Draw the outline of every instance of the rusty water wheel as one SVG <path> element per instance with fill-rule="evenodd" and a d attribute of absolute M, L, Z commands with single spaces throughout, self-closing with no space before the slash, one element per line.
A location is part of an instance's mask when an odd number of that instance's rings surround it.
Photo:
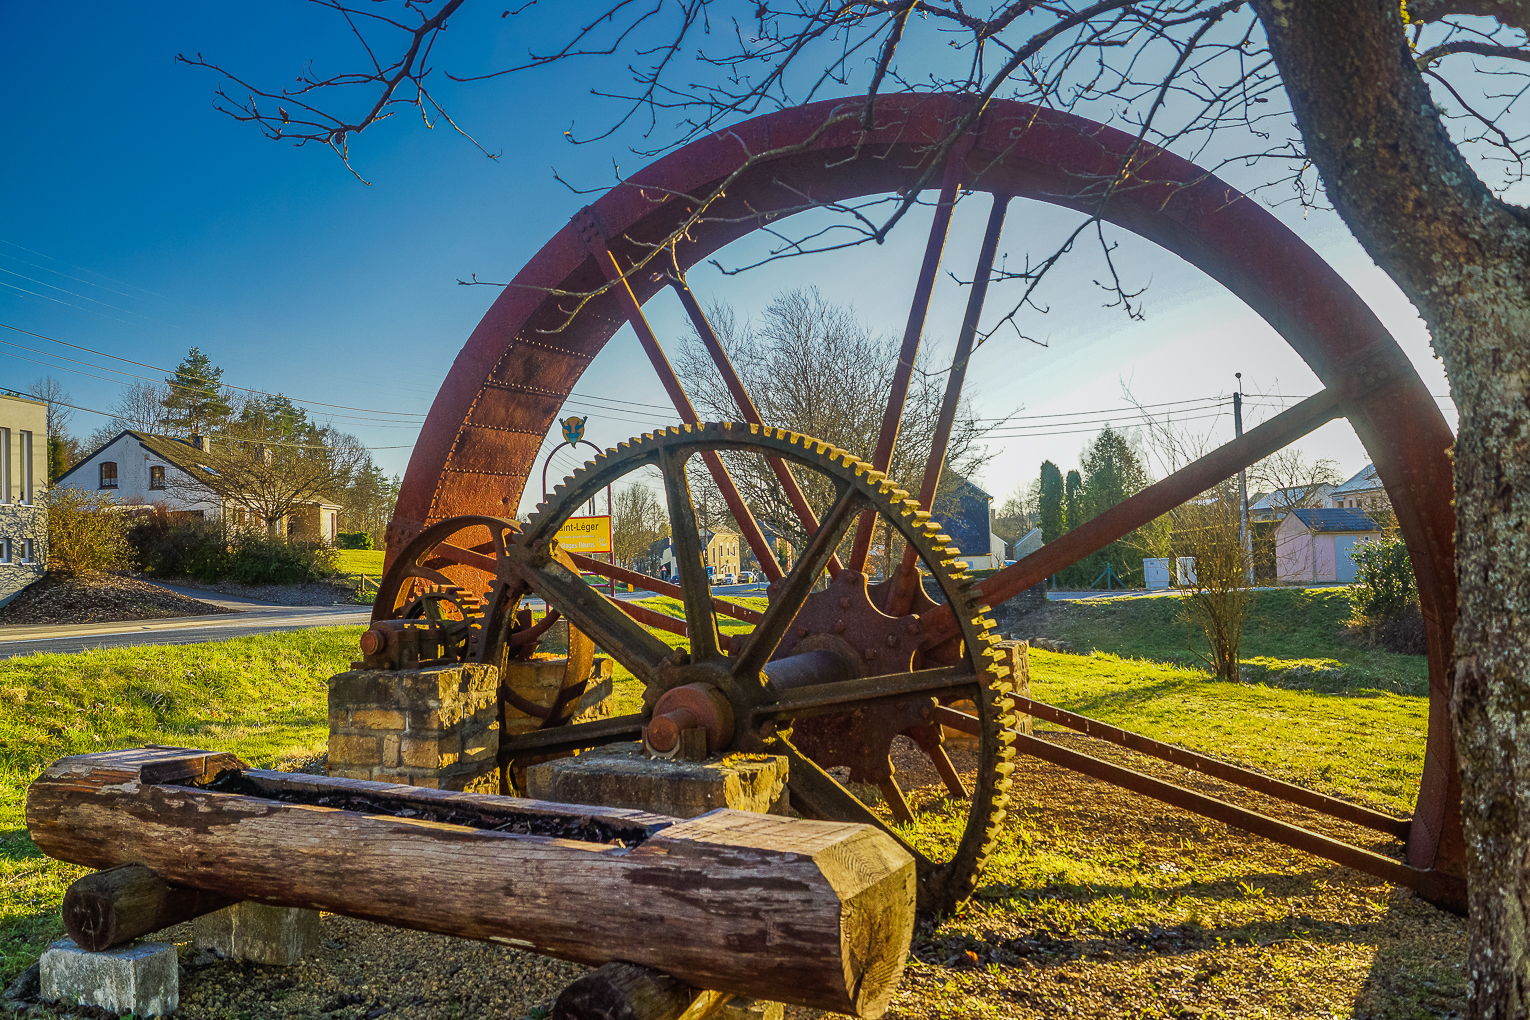
<path fill-rule="evenodd" d="M 757 752 L 784 754 L 789 760 L 790 805 L 809 817 L 869 823 L 888 832 L 916 858 L 920 910 L 948 911 L 970 895 L 1005 815 L 1011 760 L 1013 686 L 986 619 L 944 536 L 917 503 L 856 457 L 819 440 L 769 427 L 716 423 L 682 427 L 639 437 L 599 456 L 557 488 L 507 553 L 506 576 L 517 579 L 498 596 L 508 604 L 534 593 L 645 683 L 645 709 L 641 714 L 508 739 L 511 754 L 570 750 L 643 734 L 643 726 L 668 717 L 666 704 L 689 697 L 716 702 L 715 716 L 705 721 L 708 753 Z M 836 498 L 762 611 L 752 611 L 712 595 L 686 469 L 691 457 L 720 452 L 768 455 L 832 482 Z M 811 630 L 798 619 L 857 517 L 873 512 L 916 551 L 918 564 L 959 613 L 961 649 L 953 661 L 933 669 L 917 669 L 918 621 L 882 617 L 874 655 L 852 636 Z M 554 544 L 558 528 L 596 492 L 643 467 L 656 467 L 663 477 L 685 615 L 683 620 L 611 599 L 581 577 L 582 559 L 568 560 Z M 924 811 L 911 809 L 893 778 L 890 762 L 894 739 L 908 732 L 960 793 Z M 934 715 L 939 698 L 972 703 L 969 724 L 978 737 L 967 780 L 961 779 L 941 748 L 941 728 Z M 864 576 L 841 570 L 829 589 L 834 598 L 855 590 L 870 616 L 882 616 L 867 602 Z M 753 617 L 753 629 L 726 635 L 719 632 L 718 615 Z M 886 794 L 889 814 L 878 813 L 863 800 L 867 777 Z M 951 827 L 952 814 L 966 814 L 955 839 L 943 841 L 930 830 Z M 673 649 L 644 627 L 675 633 L 685 642 Z M 853 733 L 855 755 L 827 734 Z"/>
<path fill-rule="evenodd" d="M 956 200 L 992 201 L 977 264 L 960 267 L 974 281 L 958 343 L 971 347 L 1009 203 L 1027 199 L 1093 212 L 1200 267 L 1259 313 L 1318 376 L 1322 390 L 975 587 L 981 599 L 995 606 L 1329 422 L 1345 416 L 1360 434 L 1391 499 L 1417 575 L 1430 667 L 1429 728 L 1416 808 L 1409 819 L 1372 820 L 1405 840 L 1406 870 L 1397 874 L 1377 855 L 1345 860 L 1419 889 L 1435 902 L 1459 902 L 1464 863 L 1454 745 L 1449 719 L 1451 635 L 1456 610 L 1450 429 L 1405 355 L 1362 299 L 1306 245 L 1262 207 L 1200 167 L 1115 129 L 1057 111 L 960 95 L 878 95 L 873 129 L 861 129 L 865 98 L 825 101 L 748 120 L 660 158 L 587 207 L 545 244 L 501 294 L 454 362 L 415 448 L 389 532 L 390 558 L 433 523 L 462 514 L 502 514 L 518 504 L 541 441 L 590 362 L 623 325 L 631 325 L 682 421 L 699 420 L 644 314 L 644 303 L 667 289 L 682 303 L 746 422 L 764 424 L 684 279 L 686 271 L 752 230 L 778 229 L 783 219 L 808 208 L 875 195 L 925 192 L 935 211 L 911 299 L 904 344 L 877 449 L 855 452 L 876 467 L 888 465 Z M 959 613 L 924 601 L 916 585 L 871 590 L 872 607 L 888 617 L 917 616 L 923 663 L 938 664 L 960 637 Z M 708 460 L 707 466 L 769 578 L 783 577 L 763 536 L 745 520 L 725 464 Z M 828 564 L 853 576 L 866 572 L 870 529 L 858 529 L 845 562 Z M 832 633 L 837 600 L 816 605 L 804 598 L 803 611 Z M 1259 823 L 1257 830 L 1323 854 L 1309 839 Z M 947 450 L 939 436 L 930 460 L 935 478 Z M 807 530 L 812 515 L 804 500 L 792 499 Z M 1129 164 L 1131 187 L 1109 187 Z M 872 620 L 853 594 L 850 615 Z M 860 776 L 871 773 L 869 752 L 858 756 Z M 1290 792 L 1295 803 L 1321 802 Z M 790 478 L 777 472 L 790 498 Z"/>

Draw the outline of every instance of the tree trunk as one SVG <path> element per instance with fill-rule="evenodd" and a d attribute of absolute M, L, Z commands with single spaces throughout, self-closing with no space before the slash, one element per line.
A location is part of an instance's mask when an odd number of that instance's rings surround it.
<path fill-rule="evenodd" d="M 1460 765 L 1470 896 L 1469 1011 L 1474 1018 L 1523 1018 L 1530 1009 L 1530 649 L 1530 215 L 1492 195 L 1451 141 L 1407 44 L 1397 0 L 1255 0 L 1305 141 L 1331 200 L 1362 245 L 1412 301 L 1429 328 L 1434 351 L 1443 361 L 1460 418 L 1455 454 L 1458 595 L 1452 712 Z"/>

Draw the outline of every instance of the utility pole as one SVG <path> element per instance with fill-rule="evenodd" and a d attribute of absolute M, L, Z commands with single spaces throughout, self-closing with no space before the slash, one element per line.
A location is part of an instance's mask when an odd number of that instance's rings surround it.
<path fill-rule="evenodd" d="M 1246 469 L 1239 469 L 1239 507 L 1240 537 L 1245 557 L 1247 581 L 1252 585 L 1253 577 L 1253 561 L 1246 481 Z M 1235 435 L 1240 438 L 1243 434 L 1241 376 L 1241 371 L 1234 376 L 1238 380 L 1233 399 L 1235 426 Z"/>

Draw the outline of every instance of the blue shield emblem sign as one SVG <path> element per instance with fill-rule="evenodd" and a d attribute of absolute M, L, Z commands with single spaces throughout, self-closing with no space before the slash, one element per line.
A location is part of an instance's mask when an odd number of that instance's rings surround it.
<path fill-rule="evenodd" d="M 562 433 L 564 440 L 571 445 L 579 443 L 583 438 L 585 423 L 585 419 L 575 416 L 561 420 Z"/>

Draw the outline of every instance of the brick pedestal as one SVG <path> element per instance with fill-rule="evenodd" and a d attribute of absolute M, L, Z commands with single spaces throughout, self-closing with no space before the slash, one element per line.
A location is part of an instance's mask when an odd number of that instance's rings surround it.
<path fill-rule="evenodd" d="M 498 793 L 497 758 L 499 746 L 498 670 L 491 665 L 463 664 L 412 670 L 354 670 L 331 677 L 329 685 L 329 775 L 340 777 L 399 783 L 458 791 Z"/>

